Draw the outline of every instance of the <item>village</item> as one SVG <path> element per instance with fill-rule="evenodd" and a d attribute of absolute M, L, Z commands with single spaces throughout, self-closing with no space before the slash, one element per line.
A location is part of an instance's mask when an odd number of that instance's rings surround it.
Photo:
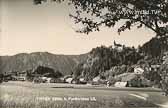
<path fill-rule="evenodd" d="M 129 72 L 123 73 L 114 77 L 113 76 L 113 81 L 108 80 L 106 79 L 102 79 L 99 75 L 92 79 L 92 81 L 85 81 L 87 80 L 83 77 L 81 77 L 77 79 L 72 75 L 62 75 L 59 73 L 56 74 L 58 75 L 54 77 L 54 70 L 51 69 L 47 67 L 38 66 L 30 75 L 30 70 L 26 71 L 18 72 L 9 72 L 3 75 L 1 75 L 1 80 L 5 82 L 12 81 L 18 82 L 16 81 L 23 82 L 31 82 L 35 84 L 46 83 L 56 83 L 75 84 L 80 84 L 88 86 L 95 86 L 120 87 L 152 87 L 152 82 L 143 77 L 144 71 L 144 67 L 136 66 L 134 67 L 133 72 Z M 157 72 L 160 66 L 161 65 L 153 65 L 149 68 L 146 68 L 146 70 L 151 71 Z M 37 72 L 46 71 L 45 74 L 40 74 Z M 109 71 L 111 71 L 110 69 Z"/>

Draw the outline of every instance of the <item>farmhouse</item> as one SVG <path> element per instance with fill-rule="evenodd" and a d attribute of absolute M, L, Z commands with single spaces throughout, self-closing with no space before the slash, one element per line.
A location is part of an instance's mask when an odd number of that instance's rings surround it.
<path fill-rule="evenodd" d="M 70 78 L 65 79 L 65 82 L 70 83 L 72 83 L 73 78 L 72 77 Z"/>
<path fill-rule="evenodd" d="M 93 82 L 97 82 L 101 79 L 100 76 L 96 76 L 98 77 L 93 78 Z"/>
<path fill-rule="evenodd" d="M 151 86 L 150 81 L 149 81 L 146 79 L 141 75 L 134 73 L 123 73 L 125 74 L 121 74 L 115 77 L 116 80 L 119 80 L 113 85 L 116 87 L 146 87 Z"/>
<path fill-rule="evenodd" d="M 16 74 L 8 72 L 3 73 L 5 74 L 0 74 L 0 80 L 2 81 L 6 81 L 6 82 L 11 80 L 14 81 L 25 81 L 26 79 L 26 74 L 22 72 Z M 17 76 L 17 74 L 18 74 L 18 75 Z"/>
<path fill-rule="evenodd" d="M 25 81 L 26 79 L 26 77 L 24 76 L 20 76 L 16 79 L 19 81 Z"/>
<path fill-rule="evenodd" d="M 51 82 L 51 78 L 45 77 L 44 76 L 40 78 L 44 81 L 43 82 L 51 83 L 49 82 Z"/>
<path fill-rule="evenodd" d="M 117 82 L 113 85 L 116 87 L 127 87 L 128 86 L 128 82 Z"/>
<path fill-rule="evenodd" d="M 120 80 L 118 81 L 113 85 L 116 87 L 126 87 L 130 86 L 129 83 L 133 78 L 135 78 L 136 75 L 133 73 L 125 73 L 121 74 L 115 77 L 115 79 Z"/>
<path fill-rule="evenodd" d="M 46 81 L 47 83 L 51 83 L 52 78 L 47 78 Z"/>
<path fill-rule="evenodd" d="M 85 78 L 81 77 L 82 78 L 79 78 L 75 81 L 79 84 L 87 84 L 87 80 L 86 82 Z"/>
<path fill-rule="evenodd" d="M 72 83 L 73 77 L 72 79 L 72 75 L 67 75 L 63 77 L 64 82 L 67 83 Z"/>
<path fill-rule="evenodd" d="M 79 80 L 80 82 L 84 82 L 86 80 L 84 78 L 80 78 Z"/>
<path fill-rule="evenodd" d="M 17 72 L 17 75 L 12 75 L 12 80 L 23 81 L 27 80 L 26 79 L 27 73 L 24 71 L 20 72 Z"/>
<path fill-rule="evenodd" d="M 134 69 L 134 73 L 137 74 L 143 74 L 144 71 L 145 70 L 140 67 L 135 67 Z"/>
<path fill-rule="evenodd" d="M 160 65 L 151 65 L 151 69 L 149 70 L 154 71 L 158 71 L 160 67 Z"/>
<path fill-rule="evenodd" d="M 72 84 L 86 84 L 87 83 L 85 79 L 83 78 L 74 78 L 71 76 L 66 76 L 66 79 L 65 77 L 64 82 Z"/>
<path fill-rule="evenodd" d="M 101 83 L 99 82 L 101 78 L 99 77 L 101 76 L 98 76 L 94 78 L 93 79 L 91 83 L 93 85 L 99 85 Z"/>

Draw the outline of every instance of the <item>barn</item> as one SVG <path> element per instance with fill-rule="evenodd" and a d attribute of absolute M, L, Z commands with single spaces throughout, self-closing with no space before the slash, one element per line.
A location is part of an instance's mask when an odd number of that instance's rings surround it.
<path fill-rule="evenodd" d="M 145 78 L 141 75 L 134 73 L 124 73 L 122 74 L 121 74 L 115 77 L 115 79 L 118 81 L 113 85 L 116 87 L 146 87 L 151 86 L 150 81 Z"/>

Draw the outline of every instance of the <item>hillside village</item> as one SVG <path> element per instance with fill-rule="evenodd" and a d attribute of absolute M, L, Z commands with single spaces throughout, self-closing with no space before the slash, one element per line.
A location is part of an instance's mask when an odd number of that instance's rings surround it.
<path fill-rule="evenodd" d="M 64 83 L 94 85 L 99 85 L 121 87 L 160 87 L 161 76 L 159 72 L 163 61 L 163 65 L 165 62 L 168 57 L 167 49 L 168 47 L 162 47 L 163 46 L 161 40 L 159 39 L 156 41 L 156 39 L 153 39 L 143 45 L 142 47 L 140 46 L 136 49 L 133 47 L 127 47 L 123 45 L 119 44 L 114 41 L 114 45 L 108 47 L 104 46 L 99 47 L 92 49 L 92 51 L 88 54 L 87 55 L 87 59 L 81 60 L 75 65 L 77 66 L 72 67 L 71 73 L 67 74 L 63 74 L 60 70 L 57 70 L 49 66 L 44 65 L 44 66 L 39 64 L 34 67 L 30 69 L 26 69 L 23 71 L 12 70 L 9 72 L 1 72 L 1 82 L 4 81 L 10 81 L 8 80 L 17 81 L 28 81 L 34 83 Z M 156 56 L 156 50 L 155 50 L 153 45 L 157 45 L 156 42 L 159 43 L 161 47 L 159 53 Z"/>
<path fill-rule="evenodd" d="M 53 73 L 48 73 L 50 69 L 50 68 L 40 66 L 36 68 L 38 69 L 36 70 L 31 74 L 30 75 L 28 71 L 25 71 L 16 73 L 4 74 L 4 76 L 2 80 L 7 81 L 29 81 L 33 83 L 61 83 L 78 84 L 88 84 L 90 83 L 92 85 L 103 85 L 119 87 L 138 87 L 138 85 L 133 85 L 132 82 L 135 78 L 140 77 L 141 77 L 143 81 L 143 85 L 139 85 L 139 87 L 147 87 L 151 86 L 149 81 L 143 78 L 142 76 L 144 71 L 143 69 L 139 67 L 135 67 L 133 72 L 129 73 L 124 73 L 114 77 L 114 79 L 119 80 L 112 85 L 110 84 L 112 83 L 105 79 L 101 79 L 101 77 L 100 76 L 96 76 L 91 82 L 87 82 L 84 77 L 82 77 L 77 80 L 74 79 L 73 75 L 67 75 L 63 76 L 62 74 L 58 72 L 53 74 L 57 74 L 57 76 L 53 77 L 54 75 L 51 74 Z M 43 74 L 36 73 L 39 68 L 42 68 L 47 71 L 45 72 L 47 73 Z M 135 83 L 137 83 L 136 81 Z"/>

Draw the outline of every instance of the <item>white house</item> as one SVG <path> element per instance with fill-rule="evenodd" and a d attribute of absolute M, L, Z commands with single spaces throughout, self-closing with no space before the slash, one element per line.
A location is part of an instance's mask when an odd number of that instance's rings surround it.
<path fill-rule="evenodd" d="M 23 71 L 18 73 L 20 75 L 17 76 L 17 80 L 20 81 L 25 81 L 26 79 L 26 73 L 27 72 Z"/>
<path fill-rule="evenodd" d="M 80 78 L 79 81 L 81 82 L 85 82 L 85 79 L 84 78 Z"/>
<path fill-rule="evenodd" d="M 65 78 L 65 82 L 70 83 L 72 83 L 73 78 L 71 77 L 66 79 Z"/>
<path fill-rule="evenodd" d="M 159 71 L 160 66 L 161 65 L 151 65 L 151 70 L 157 71 L 158 69 Z"/>
<path fill-rule="evenodd" d="M 47 77 L 42 77 L 42 80 L 47 80 Z"/>
<path fill-rule="evenodd" d="M 93 78 L 93 82 L 98 82 L 100 80 L 100 76 L 96 76 L 98 77 Z"/>
<path fill-rule="evenodd" d="M 40 78 L 44 81 L 42 82 L 50 83 L 52 78 L 46 77 L 42 77 Z"/>
<path fill-rule="evenodd" d="M 116 87 L 127 87 L 128 82 L 117 82 L 113 85 Z"/>
<path fill-rule="evenodd" d="M 134 69 L 134 73 L 137 74 L 143 74 L 144 71 L 145 70 L 139 67 L 135 67 Z"/>
<path fill-rule="evenodd" d="M 19 81 L 25 81 L 26 79 L 26 77 L 24 76 L 20 76 L 16 79 Z"/>
<path fill-rule="evenodd" d="M 47 78 L 46 81 L 48 83 L 50 83 L 52 78 Z"/>

